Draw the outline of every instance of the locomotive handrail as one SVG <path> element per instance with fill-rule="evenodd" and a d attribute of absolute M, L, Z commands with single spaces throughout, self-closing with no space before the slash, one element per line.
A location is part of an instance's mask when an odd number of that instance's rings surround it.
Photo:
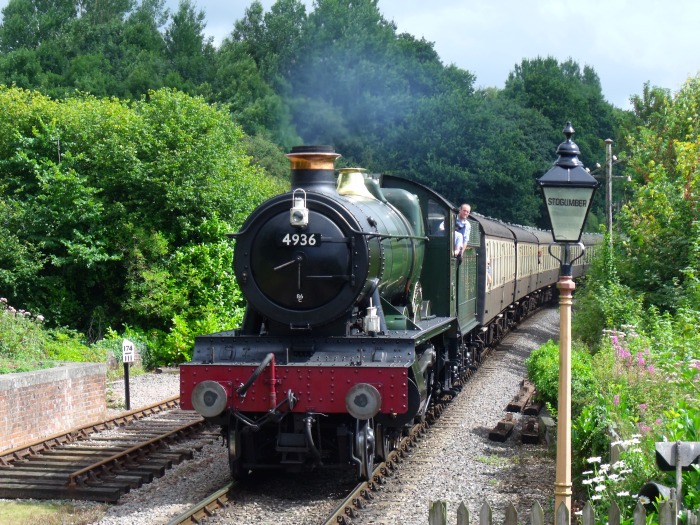
<path fill-rule="evenodd" d="M 396 234 L 384 234 L 376 232 L 352 231 L 355 233 L 369 237 L 378 237 L 384 239 L 384 238 L 405 239 L 419 240 L 430 241 L 429 237 L 425 236 L 398 235 Z"/>

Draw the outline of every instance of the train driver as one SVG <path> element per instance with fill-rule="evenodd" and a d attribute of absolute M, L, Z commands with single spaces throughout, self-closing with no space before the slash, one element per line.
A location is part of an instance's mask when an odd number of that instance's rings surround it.
<path fill-rule="evenodd" d="M 471 211 L 471 207 L 468 203 L 463 203 L 460 207 L 456 220 L 456 231 L 462 235 L 464 248 L 465 249 L 469 248 L 468 243 L 470 236 L 471 226 L 468 220 L 468 217 Z"/>

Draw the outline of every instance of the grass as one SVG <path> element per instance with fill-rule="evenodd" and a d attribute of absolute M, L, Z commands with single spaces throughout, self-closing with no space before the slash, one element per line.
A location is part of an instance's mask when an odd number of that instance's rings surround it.
<path fill-rule="evenodd" d="M 515 456 L 506 457 L 497 455 L 493 455 L 485 456 L 482 455 L 477 457 L 477 461 L 490 466 L 500 467 L 501 468 L 509 465 L 515 463 L 516 465 L 519 461 L 519 457 Z"/>
<path fill-rule="evenodd" d="M 81 502 L 32 501 L 0 501 L 0 525 L 86 525 L 100 520 L 104 515 L 108 507 L 107 505 Z"/>
<path fill-rule="evenodd" d="M 54 361 L 17 361 L 13 359 L 0 358 L 0 374 L 18 373 L 50 368 L 51 368 L 57 365 Z"/>

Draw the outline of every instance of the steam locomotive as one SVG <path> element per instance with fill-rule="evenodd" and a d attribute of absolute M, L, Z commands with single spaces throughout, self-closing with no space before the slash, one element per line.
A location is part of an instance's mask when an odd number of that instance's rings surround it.
<path fill-rule="evenodd" d="M 388 175 L 372 175 L 354 168 L 334 170 L 338 154 L 328 146 L 299 146 L 287 155 L 291 164 L 291 191 L 266 201 L 251 214 L 235 237 L 234 273 L 248 304 L 241 328 L 197 337 L 191 362 L 181 366 L 181 409 L 194 410 L 221 427 L 228 449 L 232 477 L 239 478 L 256 469 L 280 468 L 295 471 L 317 467 L 355 465 L 360 478 L 370 478 L 376 457 L 384 460 L 409 426 L 424 417 L 432 401 L 455 392 L 459 384 L 478 365 L 484 352 L 498 342 L 513 324 L 555 296 L 559 265 L 549 232 L 510 225 L 473 213 L 465 252 L 459 259 L 453 254 L 454 206 L 447 199 L 419 183 Z M 582 255 L 573 266 L 574 277 L 581 275 L 594 250 L 580 248 L 572 256 Z M 598 240 L 585 235 L 582 243 L 595 246 Z"/>

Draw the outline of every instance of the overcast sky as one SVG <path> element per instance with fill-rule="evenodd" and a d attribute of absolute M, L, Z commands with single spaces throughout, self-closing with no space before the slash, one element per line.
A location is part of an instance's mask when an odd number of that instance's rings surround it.
<path fill-rule="evenodd" d="M 700 71 L 700 2 L 694 0 L 447 0 L 379 0 L 379 8 L 385 18 L 396 23 L 399 32 L 406 32 L 434 43 L 434 47 L 445 64 L 454 64 L 475 74 L 477 87 L 502 87 L 509 73 L 525 58 L 553 56 L 561 62 L 571 58 L 581 66 L 588 65 L 594 68 L 600 79 L 605 98 L 618 107 L 627 109 L 629 96 L 641 93 L 645 82 L 677 92 L 689 76 L 696 76 Z M 243 16 L 251 0 L 192 0 L 207 16 L 206 34 L 214 37 L 217 43 L 230 34 L 235 21 Z M 178 0 L 165 0 L 172 11 L 177 8 Z M 268 11 L 274 0 L 261 0 Z M 0 0 L 0 9 L 7 4 L 7 0 Z M 313 0 L 304 0 L 309 10 Z"/>
<path fill-rule="evenodd" d="M 700 3 L 696 0 L 432 0 L 379 0 L 379 9 L 386 19 L 395 22 L 399 30 L 434 43 L 434 47 L 445 64 L 454 64 L 475 74 L 477 87 L 502 87 L 509 73 L 525 58 L 553 56 L 561 62 L 571 58 L 581 66 L 588 65 L 594 68 L 600 79 L 605 98 L 618 107 L 629 109 L 628 98 L 634 94 L 641 94 L 645 81 L 677 92 L 689 76 L 696 76 L 700 71 Z M 208 15 L 206 33 L 219 41 L 230 34 L 235 20 L 241 18 L 251 2 L 247 0 L 193 0 Z M 267 11 L 275 0 L 262 0 L 263 5 Z M 175 9 L 179 0 L 167 0 L 168 5 Z M 312 0 L 305 0 L 308 10 L 312 5 Z"/>

